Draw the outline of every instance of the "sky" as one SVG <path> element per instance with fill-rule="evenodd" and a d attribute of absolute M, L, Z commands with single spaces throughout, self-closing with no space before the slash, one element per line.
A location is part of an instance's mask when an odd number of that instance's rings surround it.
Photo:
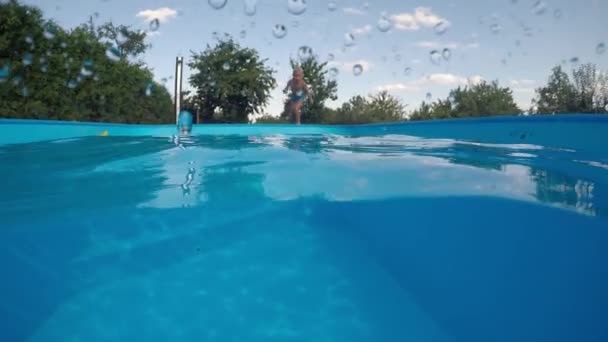
<path fill-rule="evenodd" d="M 338 100 L 326 103 L 334 109 L 354 95 L 371 95 L 383 89 L 398 97 L 411 111 L 424 100 L 448 97 L 450 89 L 485 80 L 498 80 L 501 86 L 511 86 L 517 104 L 524 110 L 530 108 L 535 89 L 545 84 L 552 67 L 563 63 L 568 70 L 577 65 L 570 60 L 576 57 L 579 63 L 593 62 L 602 70 L 608 70 L 608 52 L 598 53 L 598 43 L 608 44 L 608 1 L 602 0 L 398 0 L 162 0 L 80 0 L 25 0 L 26 4 L 41 7 L 45 15 L 67 28 L 75 27 L 97 12 L 97 24 L 107 21 L 149 31 L 148 42 L 152 45 L 143 58 L 159 82 L 174 75 L 176 56 L 183 56 L 186 64 L 193 51 L 202 52 L 208 44 L 214 45 L 214 32 L 231 34 L 242 46 L 256 49 L 273 69 L 279 86 L 272 91 L 270 104 L 265 108 L 265 113 L 277 115 L 282 111 L 282 90 L 291 73 L 289 58 L 297 56 L 300 47 L 310 47 L 321 61 L 329 61 L 329 66 L 338 68 Z M 273 33 L 275 25 L 284 25 L 287 31 L 285 37 L 277 38 Z M 191 72 L 186 65 L 184 69 L 184 90 L 190 89 L 188 78 Z M 362 65 L 363 72 L 356 76 L 352 68 L 357 64 Z M 149 24 L 155 18 L 160 24 L 157 29 Z M 173 94 L 173 84 L 171 80 L 165 85 Z"/>

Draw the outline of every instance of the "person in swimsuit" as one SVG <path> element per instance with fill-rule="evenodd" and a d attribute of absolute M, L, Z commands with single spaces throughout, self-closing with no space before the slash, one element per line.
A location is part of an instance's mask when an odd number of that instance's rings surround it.
<path fill-rule="evenodd" d="M 291 89 L 291 93 L 289 103 L 290 116 L 293 116 L 296 124 L 300 125 L 301 110 L 305 100 L 311 100 L 312 98 L 311 93 L 307 85 L 304 80 L 304 74 L 302 68 L 296 67 L 293 73 L 293 77 L 287 84 L 283 92 L 286 93 L 288 89 Z"/>

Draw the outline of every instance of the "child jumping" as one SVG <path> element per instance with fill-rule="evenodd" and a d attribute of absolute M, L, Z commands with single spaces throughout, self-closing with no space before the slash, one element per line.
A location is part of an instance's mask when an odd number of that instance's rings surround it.
<path fill-rule="evenodd" d="M 283 92 L 286 93 L 288 89 L 291 89 L 291 94 L 289 100 L 289 106 L 290 116 L 294 115 L 295 123 L 299 125 L 301 122 L 301 110 L 305 100 L 307 99 L 312 99 L 311 93 L 303 78 L 305 76 L 301 67 L 296 67 L 293 72 L 293 77 L 287 84 Z"/>

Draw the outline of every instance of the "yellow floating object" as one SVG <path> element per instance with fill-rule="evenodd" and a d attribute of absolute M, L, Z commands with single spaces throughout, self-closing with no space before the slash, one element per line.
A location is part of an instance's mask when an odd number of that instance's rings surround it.
<path fill-rule="evenodd" d="M 99 135 L 102 136 L 108 136 L 109 134 L 110 133 L 106 130 L 104 131 Z"/>

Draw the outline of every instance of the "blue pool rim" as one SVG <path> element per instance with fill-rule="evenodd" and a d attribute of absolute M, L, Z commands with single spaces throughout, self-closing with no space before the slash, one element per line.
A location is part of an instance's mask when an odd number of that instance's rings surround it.
<path fill-rule="evenodd" d="M 273 135 L 309 135 L 330 134 L 354 136 L 372 136 L 392 134 L 416 136 L 426 138 L 443 138 L 488 143 L 514 143 L 535 144 L 552 147 L 604 151 L 608 140 L 608 114 L 561 114 L 555 115 L 508 116 L 385 123 L 354 125 L 307 125 L 279 124 L 199 124 L 193 126 L 192 136 L 213 135 L 244 135 L 248 136 Z M 35 142 L 91 136 L 139 136 L 170 137 L 178 133 L 176 125 L 126 124 L 67 121 L 10 119 L 0 119 L 0 145 Z"/>

